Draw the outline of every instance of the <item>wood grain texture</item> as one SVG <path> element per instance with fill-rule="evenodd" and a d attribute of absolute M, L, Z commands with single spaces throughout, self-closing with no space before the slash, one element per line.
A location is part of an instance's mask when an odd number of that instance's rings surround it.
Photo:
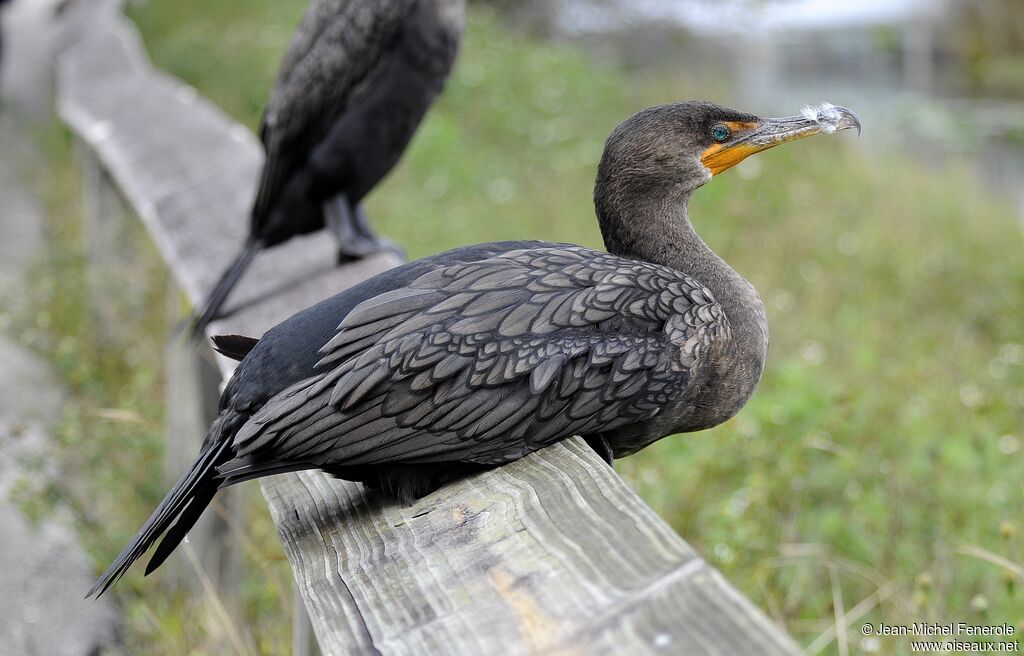
<path fill-rule="evenodd" d="M 577 438 L 504 466 L 454 483 L 406 508 L 386 501 L 373 492 L 314 471 L 262 479 L 261 484 L 324 654 L 796 654 L 800 651 L 788 637 L 709 566 Z M 118 189 L 146 225 L 182 289 L 195 302 L 242 242 L 261 153 L 255 138 L 188 87 L 151 67 L 133 27 L 113 11 L 81 30 L 59 61 L 59 112 L 94 153 Z M 260 255 L 228 306 L 239 310 L 209 330 L 257 335 L 295 311 L 395 264 L 387 255 L 337 269 L 330 237 L 321 234 L 298 239 Z M 220 373 L 229 377 L 235 363 L 219 357 Z"/>
<path fill-rule="evenodd" d="M 577 437 L 505 466 L 450 485 L 406 508 L 385 500 L 373 491 L 314 472 L 265 479 L 262 485 L 325 654 L 373 653 L 396 654 L 799 654 L 795 645 L 734 589 L 657 516 Z"/>

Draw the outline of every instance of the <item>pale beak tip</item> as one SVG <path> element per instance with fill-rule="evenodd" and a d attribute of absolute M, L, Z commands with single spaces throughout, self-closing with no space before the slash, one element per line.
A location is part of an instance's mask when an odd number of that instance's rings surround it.
<path fill-rule="evenodd" d="M 856 128 L 858 137 L 861 135 L 862 129 L 861 121 L 860 120 L 856 113 L 849 109 L 841 106 L 836 106 L 835 108 L 838 112 L 840 116 L 836 126 L 839 129 L 843 129 Z"/>
<path fill-rule="evenodd" d="M 822 132 L 830 133 L 845 129 L 856 128 L 859 136 L 861 132 L 861 122 L 853 110 L 826 102 L 815 106 L 805 106 L 801 113 L 804 118 L 817 124 Z"/>

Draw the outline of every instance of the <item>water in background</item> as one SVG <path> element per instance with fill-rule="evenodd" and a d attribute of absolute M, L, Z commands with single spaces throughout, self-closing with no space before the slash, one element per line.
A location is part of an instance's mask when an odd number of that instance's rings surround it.
<path fill-rule="evenodd" d="M 832 0 L 561 0 L 516 3 L 517 18 L 555 37 L 581 42 L 595 55 L 629 68 L 673 67 L 699 88 L 707 90 L 705 97 L 764 115 L 788 115 L 798 112 L 801 103 L 831 102 L 855 108 L 864 123 L 862 147 L 905 150 L 927 165 L 966 164 L 988 188 L 1002 194 L 1016 206 L 1024 228 L 1024 101 L 994 97 L 966 83 L 956 62 L 950 61 L 943 40 L 952 17 L 951 5 L 961 0 L 860 0 L 851 3 Z"/>

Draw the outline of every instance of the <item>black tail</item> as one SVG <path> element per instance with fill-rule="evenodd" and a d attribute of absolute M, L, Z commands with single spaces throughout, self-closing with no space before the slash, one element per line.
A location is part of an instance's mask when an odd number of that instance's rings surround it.
<path fill-rule="evenodd" d="M 200 337 L 204 334 L 206 326 L 217 317 L 221 307 L 234 287 L 256 255 L 263 247 L 263 242 L 257 239 L 250 238 L 232 263 L 224 272 L 221 277 L 208 293 L 200 305 L 194 309 L 190 318 L 185 320 L 185 325 L 193 336 Z"/>
<path fill-rule="evenodd" d="M 133 563 L 146 552 L 161 535 L 167 533 L 146 569 L 146 575 L 158 567 L 182 540 L 212 499 L 220 483 L 215 466 L 227 459 L 223 457 L 231 440 L 220 439 L 208 444 L 193 464 L 178 481 L 128 545 L 100 577 L 86 595 L 99 597 L 121 577 Z"/>

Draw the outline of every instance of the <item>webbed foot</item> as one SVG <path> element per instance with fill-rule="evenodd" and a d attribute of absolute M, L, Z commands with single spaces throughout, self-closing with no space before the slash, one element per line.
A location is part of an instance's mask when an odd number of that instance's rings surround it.
<path fill-rule="evenodd" d="M 336 237 L 338 244 L 338 263 L 343 264 L 354 261 L 382 252 L 391 252 L 404 260 L 404 251 L 396 244 L 388 240 L 378 237 L 371 231 L 364 211 L 361 206 L 353 209 L 345 194 L 340 194 L 324 204 L 324 215 L 326 225 Z"/>

